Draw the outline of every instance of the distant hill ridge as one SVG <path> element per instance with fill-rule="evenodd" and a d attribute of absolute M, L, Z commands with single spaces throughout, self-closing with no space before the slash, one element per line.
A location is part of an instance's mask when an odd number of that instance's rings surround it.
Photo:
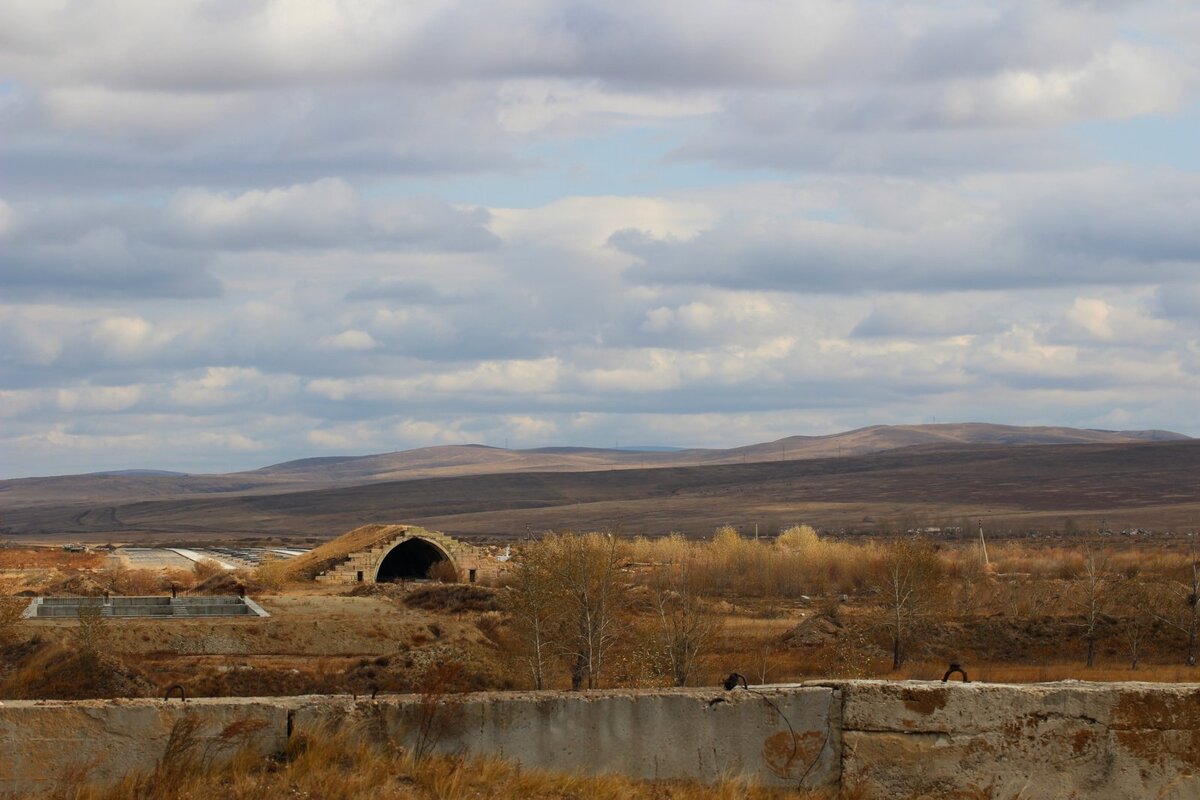
<path fill-rule="evenodd" d="M 519 450 L 477 444 L 436 446 L 361 456 L 321 456 L 289 461 L 245 472 L 207 475 L 173 473 L 154 470 L 133 470 L 0 481 L 0 507 L 79 500 L 147 499 L 204 495 L 272 494 L 290 491 L 360 485 L 386 481 L 493 474 L 545 472 L 583 472 L 629 468 L 682 467 L 858 456 L 911 447 L 958 447 L 1008 445 L 1116 444 L 1186 440 L 1192 437 L 1164 430 L 1114 431 L 1060 427 L 1027 427 L 977 423 L 945 423 L 913 425 L 878 425 L 827 435 L 785 437 L 778 440 L 727 449 L 617 449 L 574 447 L 549 447 Z"/>

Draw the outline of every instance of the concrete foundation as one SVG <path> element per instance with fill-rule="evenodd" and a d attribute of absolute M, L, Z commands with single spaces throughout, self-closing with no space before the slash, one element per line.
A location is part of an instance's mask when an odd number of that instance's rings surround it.
<path fill-rule="evenodd" d="M 23 614 L 26 618 L 51 618 L 78 619 L 81 608 L 98 608 L 104 617 L 161 617 L 270 616 L 264 609 L 248 597 L 191 595 L 176 597 L 162 596 L 64 597 L 34 597 Z"/>
<path fill-rule="evenodd" d="M 335 730 L 376 740 L 388 739 L 412 750 L 503 757 L 531 768 L 590 773 L 614 772 L 644 779 L 744 777 L 773 785 L 849 791 L 866 798 L 943 797 L 1038 798 L 1196 798 L 1200 792 L 1200 685 L 1056 683 L 1024 686 L 909 682 L 847 681 L 724 691 L 719 689 L 564 693 L 489 693 L 452 696 L 436 703 L 418 696 L 385 696 L 375 700 L 340 697 L 56 702 L 4 701 L 0 707 L 0 792 L 46 793 L 60 776 L 86 774 L 96 782 L 112 782 L 131 770 L 151 771 L 164 756 L 173 733 L 187 726 L 211 759 L 220 760 L 245 747 L 264 755 L 282 750 L 292 736 Z"/>

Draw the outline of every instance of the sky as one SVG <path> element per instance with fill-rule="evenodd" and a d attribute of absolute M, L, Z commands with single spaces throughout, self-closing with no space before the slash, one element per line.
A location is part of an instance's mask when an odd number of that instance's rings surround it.
<path fill-rule="evenodd" d="M 1200 432 L 1200 5 L 1186 0 L 958 0 L 665 0 L 649 3 L 340 0 L 0 0 L 0 478 L 140 467 L 205 472 L 245 469 L 299 457 L 383 452 L 439 444 L 721 447 L 879 424 L 965 421 Z"/>

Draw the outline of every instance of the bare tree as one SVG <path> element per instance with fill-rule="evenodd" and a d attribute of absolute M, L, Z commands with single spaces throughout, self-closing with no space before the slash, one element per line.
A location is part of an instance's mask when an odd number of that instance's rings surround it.
<path fill-rule="evenodd" d="M 954 610 L 957 615 L 965 619 L 973 616 L 979 608 L 986 585 L 987 571 L 981 560 L 968 556 L 959 561 L 959 572 L 958 591 L 954 594 L 953 601 Z"/>
<path fill-rule="evenodd" d="M 1100 634 L 1100 626 L 1110 599 L 1108 590 L 1110 581 L 1107 563 L 1103 553 L 1098 554 L 1089 547 L 1085 552 L 1083 572 L 1075 588 L 1073 600 L 1081 615 L 1081 621 L 1073 624 L 1082 630 L 1082 634 L 1087 644 L 1086 667 L 1094 667 L 1095 646 Z"/>
<path fill-rule="evenodd" d="M 672 680 L 675 686 L 686 686 L 693 675 L 698 657 L 709 648 L 719 628 L 719 621 L 702 608 L 693 580 L 690 562 L 686 558 L 678 563 L 665 565 L 656 572 L 652 582 L 655 606 L 658 617 L 657 649 L 663 654 L 670 666 Z"/>
<path fill-rule="evenodd" d="M 87 604 L 77 607 L 78 625 L 74 632 L 74 640 L 81 662 L 86 669 L 93 669 L 99 664 L 101 649 L 107 638 L 109 618 L 104 615 L 104 606 L 96 604 Z"/>
<path fill-rule="evenodd" d="M 512 594 L 511 611 L 516 634 L 523 648 L 523 657 L 530 669 L 535 689 L 545 689 L 546 673 L 550 659 L 553 634 L 559 608 L 554 592 L 554 583 L 545 548 L 535 544 L 524 549 L 514 563 L 511 586 Z"/>
<path fill-rule="evenodd" d="M 898 669 L 906 658 L 911 632 L 941 603 L 943 568 L 931 545 L 926 541 L 904 537 L 887 545 L 878 573 L 878 589 L 886 627 L 892 640 L 893 669 Z"/>
<path fill-rule="evenodd" d="M 1144 645 L 1151 633 L 1154 617 L 1152 612 L 1153 598 L 1145 581 L 1134 574 L 1121 580 L 1115 589 L 1115 597 L 1128 614 L 1121 622 L 1121 637 L 1130 660 L 1130 670 L 1137 670 Z"/>
<path fill-rule="evenodd" d="M 1187 638 L 1186 662 L 1188 666 L 1195 666 L 1197 662 L 1197 636 L 1200 625 L 1200 554 L 1194 541 L 1190 545 L 1190 563 L 1176 579 L 1161 584 L 1159 593 L 1154 604 L 1153 616 L 1164 623 L 1184 633 Z"/>
<path fill-rule="evenodd" d="M 619 635 L 619 617 L 625 606 L 628 587 L 618 568 L 618 539 L 613 534 L 590 533 L 586 534 L 556 536 L 543 541 L 551 569 L 553 592 L 560 604 L 562 631 L 560 644 L 570 661 L 572 690 L 582 688 L 585 682 L 589 689 L 600 688 L 606 657 Z"/>

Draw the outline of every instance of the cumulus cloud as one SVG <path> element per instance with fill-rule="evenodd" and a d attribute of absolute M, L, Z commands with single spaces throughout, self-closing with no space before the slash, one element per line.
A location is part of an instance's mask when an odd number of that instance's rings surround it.
<path fill-rule="evenodd" d="M 739 164 L 812 169 L 906 169 L 1059 162 L 1071 152 L 1036 132 L 1074 120 L 1122 118 L 1181 109 L 1194 93 L 1197 68 L 1180 9 L 1062 3 L 839 3 L 816 0 L 789 6 L 675 2 L 605 7 L 553 0 L 521 4 L 444 2 L 418 8 L 378 2 L 346 4 L 263 1 L 233 11 L 196 0 L 173 5 L 169 14 L 139 2 L 70 11 L 52 2 L 5 12 L 0 67 L 21 86 L 17 128 L 0 149 L 0 158 L 17 167 L 41 157 L 48 134 L 68 151 L 88 154 L 71 165 L 101 180 L 140 180 L 201 170 L 237 185 L 253 174 L 261 179 L 491 170 L 522 163 L 512 149 L 534 138 L 589 134 L 667 121 L 689 123 L 679 154 Z M 42 174 L 55 167 L 48 159 L 37 166 Z"/>
<path fill-rule="evenodd" d="M 1176 3 L 807 1 L 786 6 L 725 1 L 603 5 L 565 0 L 407 5 L 383 2 L 121 2 L 81 7 L 53 2 L 0 5 L 0 169 L 0 414 L 0 449 L 33 472 L 145 465 L 213 470 L 305 455 L 472 441 L 521 445 L 641 443 L 721 445 L 877 423 L 942 419 L 1200 429 L 1199 184 L 1189 134 L 1200 93 L 1199 14 Z"/>
<path fill-rule="evenodd" d="M 320 341 L 321 346 L 334 350 L 369 350 L 377 347 L 379 343 L 367 332 L 359 330 L 349 329 L 335 335 L 323 337 Z"/>
<path fill-rule="evenodd" d="M 187 298 L 212 297 L 222 294 L 221 282 L 210 272 L 206 258 L 192 254 L 182 253 L 131 238 L 125 230 L 108 227 L 97 227 L 65 241 L 48 238 L 37 240 L 28 237 L 14 240 L 6 249 L 0 283 L 8 293 L 42 297 L 85 296 L 181 297 Z"/>
<path fill-rule="evenodd" d="M 997 317 L 995 311 L 984 307 L 987 302 L 977 299 L 973 302 L 955 296 L 936 296 L 932 297 L 895 297 L 876 303 L 869 314 L 859 321 L 849 335 L 853 338 L 872 338 L 893 337 L 913 339 L 938 338 L 998 333 L 1006 327 Z"/>
<path fill-rule="evenodd" d="M 634 229 L 615 232 L 611 244 L 637 259 L 627 273 L 632 281 L 661 284 L 685 284 L 822 293 L 857 293 L 869 291 L 940 291 L 1126 284 L 1168 281 L 1193 274 L 1200 259 L 1195 230 L 1185 217 L 1194 200 L 1182 186 L 1200 187 L 1194 178 L 1158 180 L 1128 172 L 1098 176 L 1089 173 L 1057 175 L 1054 179 L 990 178 L 968 181 L 959 186 L 954 208 L 899 224 L 875 224 L 871 218 L 880 199 L 873 196 L 865 214 L 859 214 L 854 190 L 841 193 L 842 204 L 824 210 L 799 209 L 791 216 L 779 209 L 728 217 L 691 238 L 657 237 Z M 1117 208 L 1127 203 L 1130 196 L 1158 198 L 1118 219 Z M 892 193 L 892 203 L 904 203 L 903 190 Z"/>
<path fill-rule="evenodd" d="M 1048 333 L 1048 339 L 1061 342 L 1153 347 L 1169 343 L 1177 330 L 1167 321 L 1148 316 L 1139 309 L 1117 307 L 1102 298 L 1077 298 L 1063 314 L 1061 319 Z"/>
<path fill-rule="evenodd" d="M 461 251 L 489 248 L 497 240 L 486 228 L 488 213 L 481 209 L 459 210 L 441 202 L 414 197 L 401 202 L 366 204 L 358 191 L 342 178 L 326 178 L 314 182 L 264 190 L 252 190 L 232 195 L 194 187 L 177 192 L 168 204 L 165 221 L 167 232 L 190 242 L 226 249 L 313 246 L 410 248 Z"/>
<path fill-rule="evenodd" d="M 167 209 L 167 221 L 186 238 L 227 246 L 263 246 L 339 242 L 362 234 L 363 212 L 356 191 L 342 179 L 325 179 L 314 183 L 267 190 L 254 190 L 232 196 L 201 189 L 182 190 L 173 197 Z"/>

